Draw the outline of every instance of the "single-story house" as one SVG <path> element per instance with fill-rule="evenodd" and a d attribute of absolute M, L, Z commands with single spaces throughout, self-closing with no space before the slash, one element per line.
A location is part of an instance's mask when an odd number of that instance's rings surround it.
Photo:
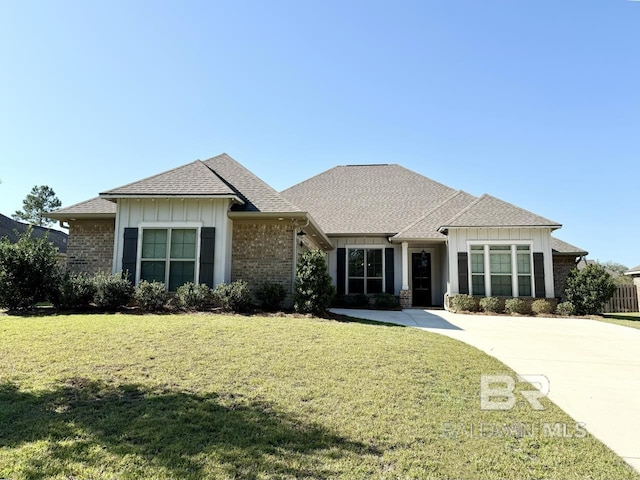
<path fill-rule="evenodd" d="M 211 285 L 243 278 L 254 288 L 267 281 L 282 284 L 290 295 L 293 289 L 298 254 L 309 247 L 326 252 L 329 270 L 339 295 L 390 293 L 399 297 L 403 306 L 442 306 L 447 298 L 458 293 L 488 296 L 556 298 L 562 290 L 567 273 L 587 252 L 551 236 L 560 224 L 486 194 L 479 197 L 448 187 L 396 164 L 338 166 L 278 193 L 225 153 L 204 161 L 198 160 L 160 174 L 100 193 L 97 197 L 57 211 L 48 215 L 69 225 L 68 268 L 73 271 L 128 271 L 132 280 L 162 280 L 171 291 L 189 280 Z"/>
<path fill-rule="evenodd" d="M 638 303 L 640 306 L 640 265 L 638 265 L 634 267 L 625 272 L 625 275 L 629 275 L 633 278 L 633 282 L 636 287 L 636 291 L 638 298 Z"/>
<path fill-rule="evenodd" d="M 66 261 L 67 243 L 68 235 L 64 232 L 44 227 L 25 223 L 17 221 L 4 215 L 0 214 L 0 238 L 6 238 L 12 243 L 16 243 L 21 235 L 25 233 L 30 226 L 32 230 L 31 234 L 33 238 L 47 238 L 52 245 L 58 250 L 58 260 L 61 265 L 65 265 Z"/>

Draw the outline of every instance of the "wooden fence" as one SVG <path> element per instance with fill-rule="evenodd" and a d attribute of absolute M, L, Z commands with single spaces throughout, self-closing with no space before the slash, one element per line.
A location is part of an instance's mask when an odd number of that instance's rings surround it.
<path fill-rule="evenodd" d="M 604 310 L 605 313 L 623 312 L 638 312 L 639 310 L 638 298 L 636 285 L 619 285 L 612 299 L 605 305 Z"/>

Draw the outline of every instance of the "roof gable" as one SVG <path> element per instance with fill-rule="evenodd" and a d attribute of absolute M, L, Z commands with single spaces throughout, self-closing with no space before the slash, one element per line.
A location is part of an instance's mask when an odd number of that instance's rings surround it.
<path fill-rule="evenodd" d="M 444 223 L 470 204 L 477 198 L 463 191 L 457 191 L 453 195 L 410 225 L 406 227 L 393 237 L 394 240 L 440 239 L 444 239 L 445 235 L 438 230 Z"/>
<path fill-rule="evenodd" d="M 196 161 L 132 183 L 103 192 L 99 195 L 103 197 L 138 196 L 219 196 L 234 195 L 235 192 L 200 160 Z"/>
<path fill-rule="evenodd" d="M 378 165 L 352 165 L 335 167 L 287 189 L 282 192 L 283 196 L 293 203 L 310 212 L 324 231 L 330 234 L 394 234 L 413 222 L 427 211 L 431 210 L 456 192 L 455 190 L 396 164 L 380 164 Z"/>
<path fill-rule="evenodd" d="M 442 230 L 454 227 L 544 227 L 559 228 L 561 224 L 545 218 L 538 215 L 492 196 L 484 194 L 442 225 Z"/>
<path fill-rule="evenodd" d="M 244 205 L 233 205 L 232 211 L 288 213 L 301 211 L 300 209 L 271 187 L 231 157 L 224 153 L 203 162 L 206 167 L 219 176 L 228 187 L 244 201 Z"/>

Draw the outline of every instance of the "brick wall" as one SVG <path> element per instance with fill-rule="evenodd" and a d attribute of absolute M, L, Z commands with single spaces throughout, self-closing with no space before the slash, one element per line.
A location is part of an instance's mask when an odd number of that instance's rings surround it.
<path fill-rule="evenodd" d="M 568 255 L 553 255 L 553 262 L 554 288 L 556 298 L 563 298 L 563 292 L 568 274 L 572 270 L 576 268 L 575 257 Z"/>
<path fill-rule="evenodd" d="M 98 271 L 105 271 L 111 274 L 114 243 L 115 219 L 105 221 L 70 221 L 67 254 L 67 267 L 69 271 L 77 273 L 84 272 L 92 274 Z"/>
<path fill-rule="evenodd" d="M 231 273 L 231 281 L 242 279 L 248 282 L 250 288 L 254 291 L 266 282 L 281 284 L 287 293 L 285 303 L 288 307 L 292 303 L 293 253 L 293 237 L 294 231 L 290 222 L 252 222 L 234 220 L 233 227 Z"/>

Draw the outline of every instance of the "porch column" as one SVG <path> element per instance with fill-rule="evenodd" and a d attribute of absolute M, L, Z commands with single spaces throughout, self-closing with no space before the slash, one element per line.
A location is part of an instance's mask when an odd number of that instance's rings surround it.
<path fill-rule="evenodd" d="M 402 290 L 409 290 L 409 277 L 408 266 L 409 262 L 408 257 L 408 242 L 402 242 L 401 247 L 402 245 Z"/>

